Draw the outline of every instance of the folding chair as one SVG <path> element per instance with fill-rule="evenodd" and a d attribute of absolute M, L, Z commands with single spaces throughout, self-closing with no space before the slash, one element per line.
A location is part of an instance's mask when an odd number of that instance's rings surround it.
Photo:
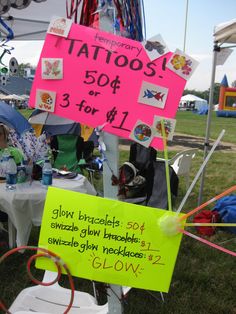
<path fill-rule="evenodd" d="M 32 287 L 27 288 L 21 291 L 9 309 L 9 312 L 13 314 L 29 314 L 33 312 L 40 314 L 50 313 L 51 314 L 58 314 L 63 313 L 66 309 L 69 302 L 71 293 L 70 289 L 63 288 L 57 283 L 52 284 L 54 285 L 48 286 L 41 286 L 39 285 Z M 69 313 L 72 314 L 108 314 L 108 303 L 101 305 L 97 305 L 97 301 L 95 297 L 85 292 L 75 291 L 74 301 Z M 45 271 L 43 282 L 52 282 L 58 274 L 50 271 Z M 129 287 L 123 286 L 122 289 L 123 296 L 127 295 L 131 288 Z M 94 287 L 94 294 L 95 292 L 95 285 Z"/>
<path fill-rule="evenodd" d="M 53 136 L 51 142 L 51 148 L 53 152 L 54 162 L 53 167 L 59 169 L 63 168 L 64 166 L 70 171 L 78 172 L 83 173 L 83 170 L 88 168 L 88 164 L 92 157 L 93 152 L 94 148 L 94 144 L 93 141 L 84 141 L 82 137 L 76 135 L 68 134 Z"/>
<path fill-rule="evenodd" d="M 39 313 L 45 313 L 58 314 L 63 313 L 66 309 L 69 302 L 71 293 L 70 289 L 64 288 L 57 283 L 50 286 L 44 286 L 38 285 L 31 287 L 25 289 L 21 291 L 9 309 L 10 313 L 30 313 L 34 312 Z M 75 291 L 75 293 L 73 305 L 70 311 L 71 314 L 104 314 L 108 313 L 108 304 L 102 305 L 97 305 L 97 301 L 93 296 L 88 293 L 79 291 Z M 57 274 L 49 271 L 45 271 L 43 282 L 50 282 L 54 279 Z"/>
<path fill-rule="evenodd" d="M 187 189 L 188 189 L 190 182 L 190 170 L 192 162 L 192 159 L 195 157 L 196 153 L 199 150 L 196 148 L 192 148 L 194 149 L 188 149 L 178 153 L 172 158 L 168 161 L 169 164 L 173 169 L 177 175 L 179 178 L 179 176 L 183 176 L 185 180 L 186 188 Z M 157 158 L 158 161 L 164 161 L 164 159 L 162 158 Z"/>
<path fill-rule="evenodd" d="M 151 207 L 158 208 L 167 209 L 168 205 L 167 190 L 166 177 L 165 164 L 163 160 L 159 161 L 156 157 L 157 152 L 152 148 L 147 148 L 139 144 L 135 143 L 131 145 L 129 161 L 138 169 L 140 175 L 141 175 L 146 179 L 144 191 L 145 195 L 121 199 L 126 202 L 138 204 Z M 170 181 L 170 185 L 172 196 L 177 196 L 178 188 L 178 184 L 179 180 L 174 170 L 169 165 Z"/>

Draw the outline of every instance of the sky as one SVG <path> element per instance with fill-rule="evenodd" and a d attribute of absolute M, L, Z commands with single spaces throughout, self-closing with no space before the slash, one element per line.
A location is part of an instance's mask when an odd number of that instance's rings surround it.
<path fill-rule="evenodd" d="M 160 33 L 171 52 L 177 49 L 184 50 L 184 41 L 185 25 L 187 25 L 186 31 L 185 52 L 200 63 L 194 73 L 186 85 L 186 89 L 194 89 L 198 91 L 206 90 L 210 87 L 212 67 L 213 49 L 213 35 L 214 27 L 219 24 L 236 18 L 236 0 L 174 0 L 170 1 L 156 0 L 144 0 L 146 33 L 146 39 L 147 39 Z M 18 63 L 25 63 L 29 62 L 33 65 L 37 65 L 41 50 L 43 45 L 43 41 L 30 41 L 26 42 L 22 41 L 11 41 L 12 45 L 15 48 L 12 54 L 18 61 Z M 215 82 L 221 82 L 225 73 L 228 79 L 229 85 L 236 79 L 236 49 L 235 49 L 223 66 L 217 66 Z M 187 24 L 186 23 L 186 10 L 187 12 Z M 188 12 L 186 9 L 188 2 Z"/>
<path fill-rule="evenodd" d="M 210 87 L 212 67 L 213 51 L 213 37 L 214 27 L 219 24 L 236 18 L 236 0 L 189 0 L 188 5 L 187 26 L 185 52 L 198 61 L 199 61 L 198 67 L 186 85 L 186 88 L 202 91 Z M 184 37 L 186 10 L 187 0 L 162 1 L 156 0 L 146 0 L 146 19 L 147 37 L 160 33 L 172 52 L 177 48 L 183 50 L 184 46 Z M 236 48 L 233 52 L 223 66 L 217 66 L 215 82 L 221 82 L 224 74 L 226 74 L 230 85 L 236 78 Z"/>

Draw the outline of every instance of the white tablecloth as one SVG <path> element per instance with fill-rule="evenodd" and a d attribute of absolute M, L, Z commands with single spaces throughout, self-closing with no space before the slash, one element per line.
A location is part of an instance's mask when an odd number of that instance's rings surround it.
<path fill-rule="evenodd" d="M 0 183 L 0 209 L 8 214 L 10 222 L 9 227 L 12 223 L 16 230 L 16 243 L 18 247 L 22 245 L 27 245 L 32 225 L 39 226 L 41 225 L 42 216 L 46 197 L 47 189 L 38 181 L 34 181 L 31 183 L 29 182 L 18 184 L 15 191 L 6 191 L 5 187 L 5 183 Z M 96 191 L 87 179 L 87 178 L 79 174 L 75 179 L 53 179 L 53 186 L 58 188 L 81 192 L 87 194 L 96 195 Z"/>

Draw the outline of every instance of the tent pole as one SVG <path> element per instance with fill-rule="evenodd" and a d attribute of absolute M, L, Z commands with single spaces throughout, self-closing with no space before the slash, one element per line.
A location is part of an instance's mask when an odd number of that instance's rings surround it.
<path fill-rule="evenodd" d="M 188 4 L 189 0 L 187 0 L 186 5 L 185 21 L 184 36 L 183 52 L 185 52 L 186 44 L 187 27 L 188 15 Z"/>
<path fill-rule="evenodd" d="M 214 85 L 215 81 L 216 64 L 217 60 L 217 54 L 220 50 L 220 48 L 217 43 L 215 43 L 213 53 L 212 72 L 209 99 L 209 105 L 207 119 L 206 131 L 205 135 L 204 150 L 204 161 L 206 158 L 208 153 L 209 147 L 209 140 L 210 134 L 211 120 L 213 108 Z M 198 207 L 202 202 L 203 190 L 204 186 L 205 172 L 205 167 L 202 173 L 200 185 L 198 200 Z"/>

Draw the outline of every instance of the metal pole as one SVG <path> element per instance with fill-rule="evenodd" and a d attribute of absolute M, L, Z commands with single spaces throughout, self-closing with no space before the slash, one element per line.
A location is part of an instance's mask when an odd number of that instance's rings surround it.
<path fill-rule="evenodd" d="M 214 46 L 213 60 L 212 65 L 212 71 L 211 82 L 209 98 L 209 105 L 208 112 L 206 129 L 204 147 L 204 160 L 206 157 L 208 152 L 209 146 L 210 129 L 211 125 L 211 120 L 213 108 L 214 85 L 215 81 L 216 64 L 217 60 L 217 54 L 220 50 L 220 48 L 217 43 Z M 201 178 L 199 193 L 198 202 L 198 206 L 202 203 L 203 189 L 204 185 L 205 173 L 205 169 L 204 167 Z"/>
<path fill-rule="evenodd" d="M 117 136 L 104 132 L 103 137 L 104 143 L 106 147 L 106 152 L 105 152 L 108 163 L 104 162 L 103 165 L 103 189 L 105 198 L 113 199 L 117 199 L 118 191 L 118 186 L 113 186 L 111 180 L 112 173 L 118 177 L 119 159 L 119 149 L 118 144 L 119 140 Z M 118 285 L 110 284 L 108 290 L 108 295 L 107 299 L 108 303 L 108 314 L 122 314 L 124 310 L 123 308 L 122 295 L 122 287 Z M 100 28 L 115 33 L 115 30 L 110 28 L 111 24 L 110 20 L 109 20 L 104 17 L 103 18 L 100 24 Z M 112 13 L 115 21 L 115 7 Z"/>
<path fill-rule="evenodd" d="M 223 136 L 225 132 L 225 130 L 222 130 L 219 136 L 212 147 L 211 150 L 206 157 L 206 158 L 199 169 L 199 170 L 196 175 L 190 186 L 185 195 L 181 203 L 176 211 L 176 213 L 180 213 L 182 209 L 185 204 L 186 201 L 197 181 L 200 176 L 204 170 L 211 156 L 215 150 L 220 141 Z"/>
<path fill-rule="evenodd" d="M 187 0 L 186 5 L 186 9 L 185 22 L 184 37 L 183 53 L 184 51 L 185 53 L 186 42 L 187 28 L 188 14 L 188 3 L 189 1 Z"/>
<path fill-rule="evenodd" d="M 104 132 L 103 136 L 104 142 L 106 146 L 106 157 L 113 172 L 117 176 L 118 174 L 119 157 L 118 150 L 118 137 L 114 135 Z M 117 285 L 109 285 L 108 292 L 108 314 L 121 314 L 123 313 L 122 292 L 122 287 Z M 103 177 L 104 197 L 111 199 L 117 199 L 118 187 L 111 184 L 111 177 L 112 175 L 111 170 L 108 165 L 104 161 L 103 168 Z"/>

